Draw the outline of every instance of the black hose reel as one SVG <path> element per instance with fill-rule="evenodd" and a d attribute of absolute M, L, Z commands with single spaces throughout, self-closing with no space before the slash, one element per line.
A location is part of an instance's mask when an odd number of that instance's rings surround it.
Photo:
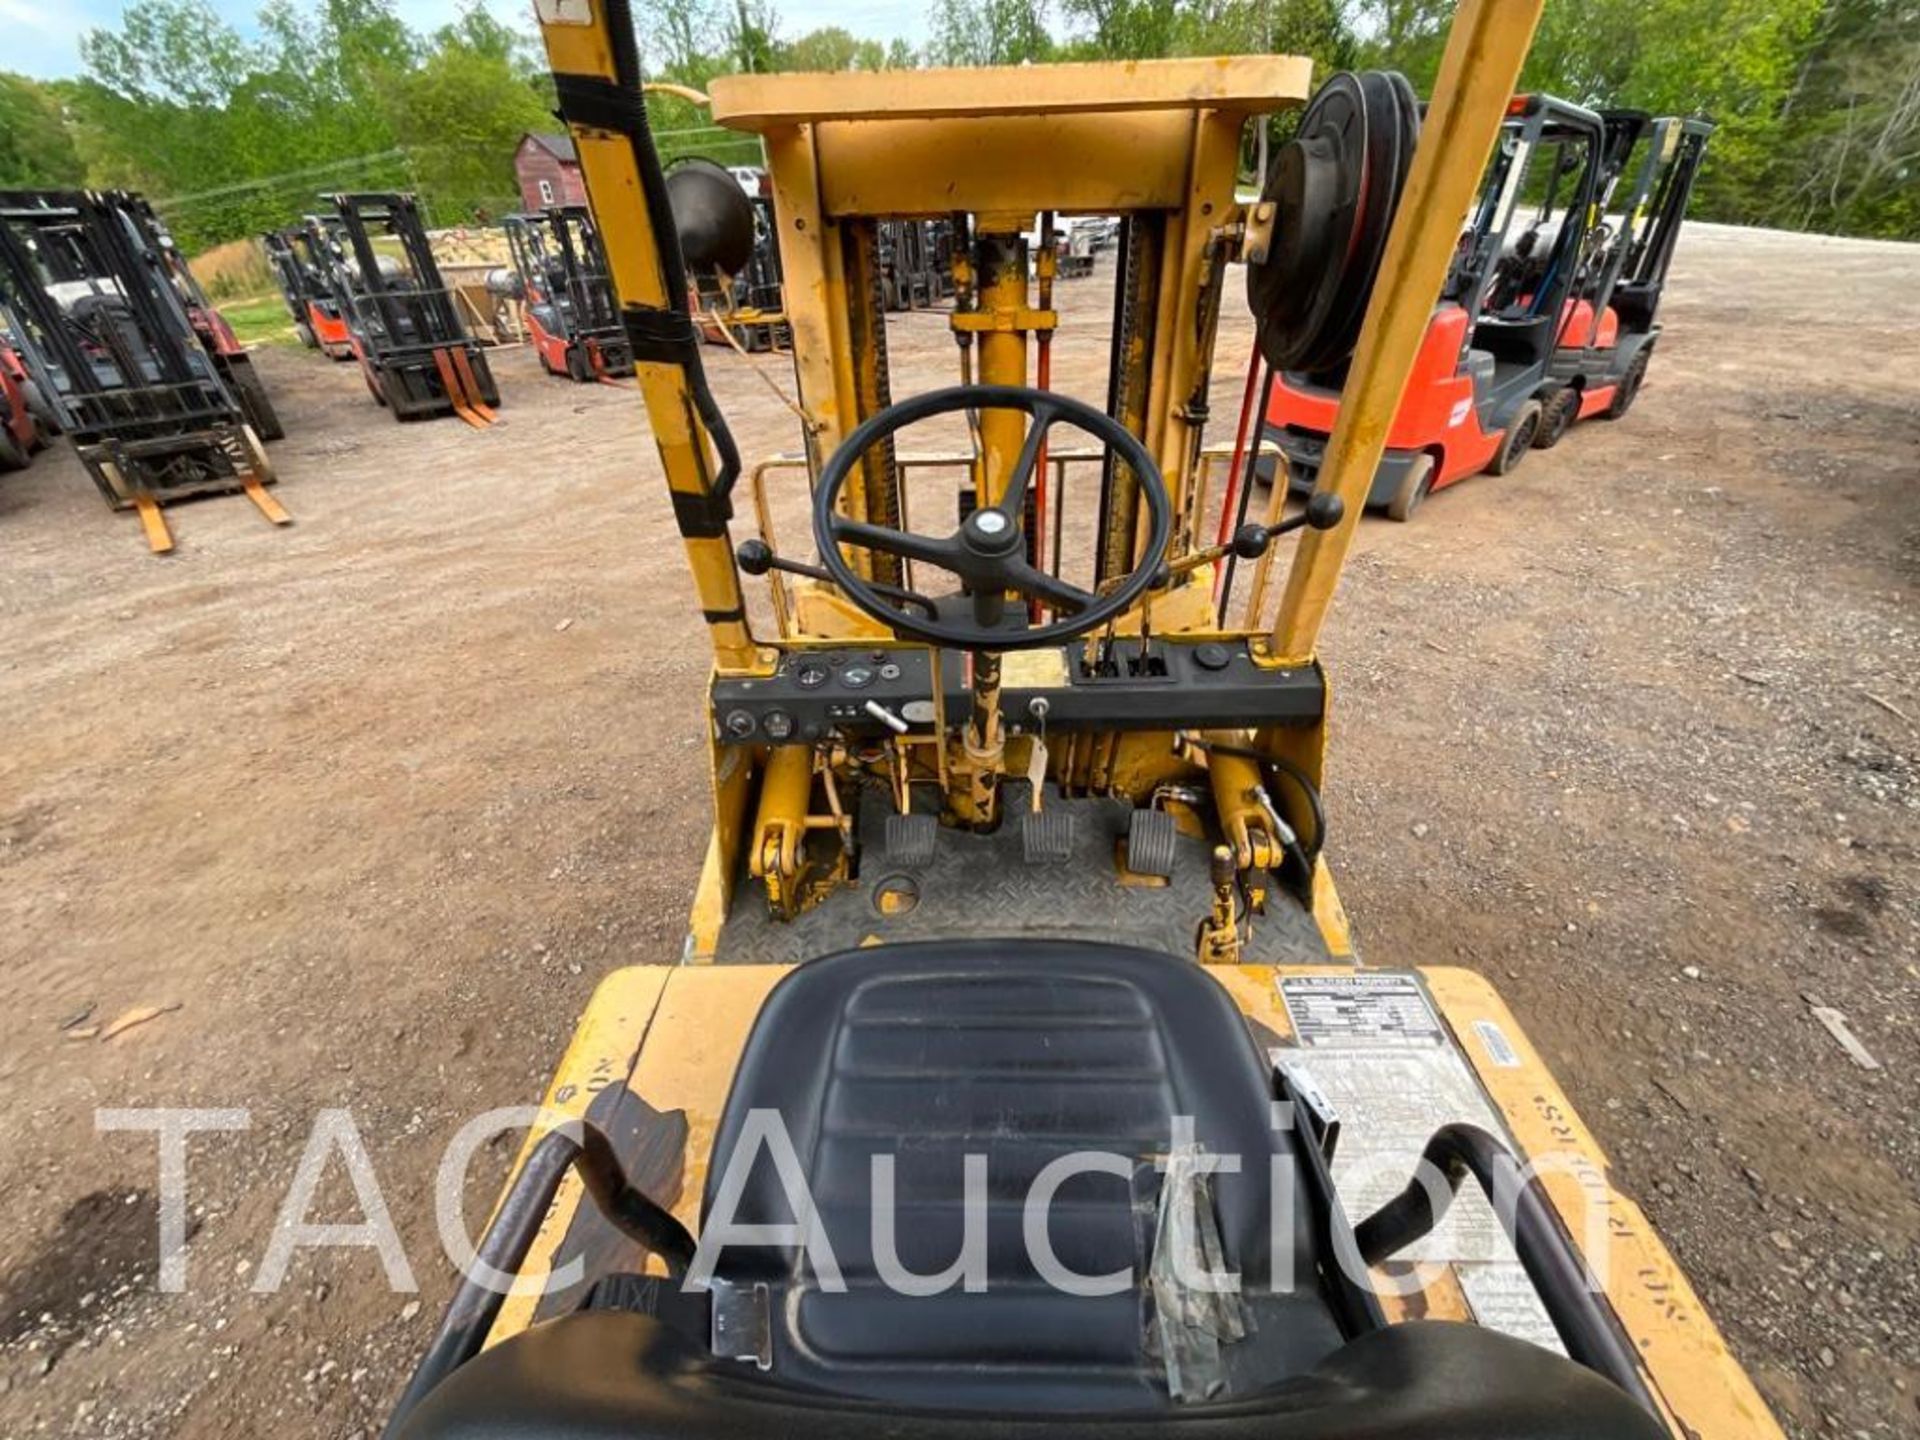
<path fill-rule="evenodd" d="M 1265 261 L 1248 267 L 1248 296 L 1262 357 L 1276 370 L 1321 374 L 1338 370 L 1352 355 L 1419 135 L 1420 109 L 1410 82 L 1396 71 L 1336 72 L 1318 91 L 1304 113 L 1295 136 L 1276 156 L 1261 200 L 1275 204 L 1272 241 Z"/>
<path fill-rule="evenodd" d="M 694 275 L 704 280 L 741 274 L 752 259 L 756 240 L 754 209 L 739 181 L 723 167 L 707 159 L 690 157 L 677 162 L 666 172 L 665 187 L 684 262 Z"/>

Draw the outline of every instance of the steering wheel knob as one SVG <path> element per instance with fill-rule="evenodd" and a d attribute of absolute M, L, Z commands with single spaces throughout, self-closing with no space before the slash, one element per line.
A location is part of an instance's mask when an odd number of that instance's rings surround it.
<path fill-rule="evenodd" d="M 973 511 L 962 526 L 961 535 L 970 548 L 983 555 L 998 556 L 1010 553 L 1019 547 L 1023 534 L 1015 519 L 1002 510 L 990 507 Z"/>

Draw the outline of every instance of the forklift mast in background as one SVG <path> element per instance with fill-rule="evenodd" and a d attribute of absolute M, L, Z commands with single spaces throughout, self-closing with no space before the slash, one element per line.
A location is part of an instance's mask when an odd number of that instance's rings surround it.
<path fill-rule="evenodd" d="M 342 361 L 354 358 L 347 327 L 329 278 L 328 241 L 329 227 L 338 228 L 336 219 L 308 214 L 299 225 L 264 233 L 260 240 L 303 346 L 321 349 L 330 359 Z"/>
<path fill-rule="evenodd" d="M 461 322 L 452 294 L 442 276 L 411 193 L 339 193 L 327 197 L 339 217 L 339 237 L 327 247 L 331 278 L 340 308 L 347 321 L 351 346 L 373 398 L 402 421 L 452 414 L 478 429 L 493 423 L 500 396 L 483 353 Z"/>
<path fill-rule="evenodd" d="M 601 381 L 633 374 L 631 350 L 590 210 L 585 205 L 555 205 L 540 211 L 506 217 L 502 223 L 514 264 L 516 286 L 533 347 L 548 375 L 565 375 L 578 382 Z"/>
<path fill-rule="evenodd" d="M 251 359 L 226 320 L 213 305 L 165 223 L 143 195 L 112 191 L 107 198 L 120 209 L 137 240 L 167 277 L 186 312 L 190 324 L 221 377 L 239 403 L 249 423 L 262 441 L 283 439 L 285 431 Z"/>
<path fill-rule="evenodd" d="M 291 519 L 263 488 L 275 478 L 261 441 L 194 325 L 176 283 L 137 207 L 124 195 L 83 192 L 0 192 L 0 298 L 16 327 L 16 346 L 42 395 L 109 504 L 138 511 L 151 549 L 161 554 L 174 546 L 160 507 L 180 498 L 240 491 L 277 525 Z"/>

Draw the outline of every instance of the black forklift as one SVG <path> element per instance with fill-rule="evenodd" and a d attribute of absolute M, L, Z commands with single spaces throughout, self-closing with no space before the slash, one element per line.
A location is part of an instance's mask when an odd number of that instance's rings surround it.
<path fill-rule="evenodd" d="M 123 213 L 145 253 L 143 258 L 164 272 L 184 307 L 191 327 L 261 441 L 284 439 L 284 430 L 251 357 L 230 326 L 211 301 L 172 236 L 169 227 L 143 195 L 126 192 L 110 192 L 107 202 Z"/>
<path fill-rule="evenodd" d="M 326 197 L 340 220 L 338 237 L 327 245 L 328 272 L 341 313 L 346 317 L 351 347 L 373 398 L 402 421 L 453 414 L 477 429 L 493 424 L 501 398 L 484 354 L 461 320 L 452 293 L 442 277 L 413 196 L 405 193 L 340 193 Z"/>
<path fill-rule="evenodd" d="M 1625 414 L 1639 394 L 1661 328 L 1655 320 L 1687 207 L 1715 124 L 1701 117 L 1654 117 L 1642 111 L 1615 110 L 1602 114 L 1605 130 L 1603 190 L 1549 370 L 1561 389 L 1552 417 L 1561 432 L 1542 431 L 1536 445 L 1551 445 L 1572 421 L 1598 414 L 1617 419 Z"/>
<path fill-rule="evenodd" d="M 328 275 L 328 246 L 330 229 L 337 229 L 336 219 L 308 214 L 299 225 L 263 233 L 260 238 L 266 256 L 303 347 L 320 350 L 333 361 L 353 360 L 354 356 L 346 322 Z"/>
<path fill-rule="evenodd" d="M 0 301 L 11 318 L 14 345 L 27 374 L 110 506 L 137 511 L 151 550 L 166 554 L 175 543 L 160 509 L 178 499 L 242 492 L 277 526 L 292 519 L 264 489 L 275 478 L 259 434 L 206 346 L 136 209 L 122 196 L 93 192 L 0 192 Z"/>
<path fill-rule="evenodd" d="M 590 210 L 584 205 L 554 205 L 537 212 L 507 216 L 502 223 L 515 268 L 511 283 L 536 354 L 548 375 L 562 375 L 583 384 L 631 376 L 634 372 L 632 354 Z"/>

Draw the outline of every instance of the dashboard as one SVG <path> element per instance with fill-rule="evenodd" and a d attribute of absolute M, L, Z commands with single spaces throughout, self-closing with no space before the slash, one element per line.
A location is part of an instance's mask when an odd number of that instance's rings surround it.
<path fill-rule="evenodd" d="M 1098 662 L 1089 664 L 1083 642 L 1002 655 L 1001 712 L 1019 724 L 1035 699 L 1045 699 L 1048 730 L 1189 728 L 1194 726 L 1307 725 L 1320 719 L 1326 688 L 1318 666 L 1269 667 L 1256 664 L 1244 640 L 1152 640 L 1144 647 L 1123 637 L 1105 647 Z M 936 703 L 932 650 L 922 647 L 848 647 L 788 651 L 772 676 L 749 679 L 716 676 L 711 687 L 711 719 L 720 743 L 744 745 L 812 743 L 837 735 L 846 739 L 875 739 L 891 734 L 931 733 L 944 715 L 949 726 L 964 720 L 971 700 L 971 654 L 941 650 L 939 699 Z"/>

